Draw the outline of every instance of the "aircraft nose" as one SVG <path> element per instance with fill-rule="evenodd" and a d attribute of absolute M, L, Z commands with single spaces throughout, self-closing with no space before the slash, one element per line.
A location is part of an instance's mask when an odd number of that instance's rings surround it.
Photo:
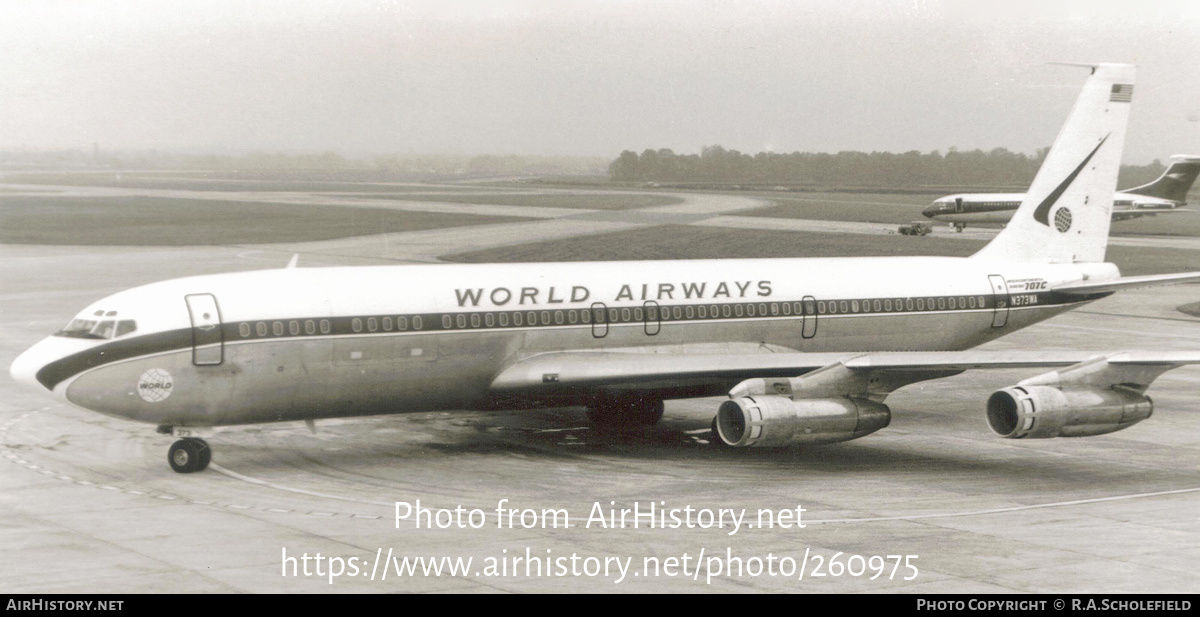
<path fill-rule="evenodd" d="M 38 372 L 48 364 L 62 357 L 63 353 L 54 342 L 47 339 L 39 342 L 21 354 L 15 359 L 10 368 L 10 375 L 16 381 L 33 386 L 51 388 L 39 382 L 37 378 Z"/>
<path fill-rule="evenodd" d="M 937 204 L 932 204 L 923 209 L 922 214 L 927 218 L 933 218 L 938 212 L 939 208 Z"/>

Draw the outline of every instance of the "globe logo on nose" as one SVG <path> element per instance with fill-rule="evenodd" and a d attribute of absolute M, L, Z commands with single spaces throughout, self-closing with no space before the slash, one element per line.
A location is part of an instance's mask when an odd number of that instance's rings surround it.
<path fill-rule="evenodd" d="M 151 403 L 159 402 L 169 397 L 173 387 L 173 378 L 166 370 L 154 368 L 146 371 L 138 378 L 138 394 L 144 400 Z"/>

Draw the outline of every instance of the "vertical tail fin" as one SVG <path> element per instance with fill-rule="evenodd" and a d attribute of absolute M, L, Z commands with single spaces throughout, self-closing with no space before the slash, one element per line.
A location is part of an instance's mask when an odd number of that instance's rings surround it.
<path fill-rule="evenodd" d="M 1088 80 L 1020 206 L 1005 229 L 974 256 L 980 258 L 1061 263 L 1104 261 L 1111 218 L 1112 205 L 1123 148 L 1134 83 L 1134 66 L 1122 64 L 1094 64 Z"/>
<path fill-rule="evenodd" d="M 1124 190 L 1120 192 L 1165 199 L 1177 202 L 1186 202 L 1188 193 L 1200 172 L 1200 156 L 1190 155 L 1173 155 L 1171 164 L 1161 176 L 1153 182 L 1140 186 Z"/>

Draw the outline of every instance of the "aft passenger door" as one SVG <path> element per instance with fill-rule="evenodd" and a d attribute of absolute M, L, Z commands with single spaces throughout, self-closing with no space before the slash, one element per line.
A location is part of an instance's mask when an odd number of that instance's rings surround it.
<path fill-rule="evenodd" d="M 992 327 L 997 328 L 1004 327 L 1007 323 L 1010 304 L 1010 296 L 1005 279 L 999 275 L 990 275 L 989 278 L 993 292 L 994 310 Z"/>
<path fill-rule="evenodd" d="M 211 294 L 192 294 L 184 297 L 188 308 L 192 327 L 193 359 L 193 364 L 199 366 L 213 366 L 223 364 L 223 337 L 219 307 L 215 297 Z"/>

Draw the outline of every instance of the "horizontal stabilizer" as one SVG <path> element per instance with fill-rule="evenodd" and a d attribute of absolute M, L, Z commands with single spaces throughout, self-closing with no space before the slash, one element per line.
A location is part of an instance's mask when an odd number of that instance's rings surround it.
<path fill-rule="evenodd" d="M 1083 281 L 1055 286 L 1052 291 L 1071 295 L 1087 295 L 1143 287 L 1194 282 L 1200 282 L 1200 272 L 1188 272 L 1184 273 L 1124 277 L 1102 281 Z"/>

